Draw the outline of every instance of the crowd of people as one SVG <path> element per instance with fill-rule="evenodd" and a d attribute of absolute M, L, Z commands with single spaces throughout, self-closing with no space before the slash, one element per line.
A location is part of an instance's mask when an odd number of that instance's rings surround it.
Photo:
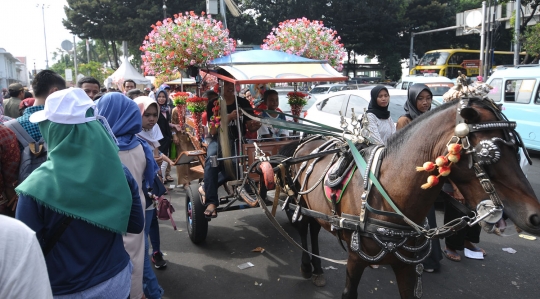
<path fill-rule="evenodd" d="M 194 148 L 171 100 L 171 88 L 166 85 L 139 90 L 133 80 L 124 80 L 122 92 L 102 88 L 96 79 L 89 77 L 82 78 L 75 88 L 67 88 L 63 78 L 49 69 L 38 73 L 32 81 L 32 95 L 19 84 L 12 84 L 0 97 L 0 215 L 0 234 L 6 242 L 0 243 L 0 258 L 11 262 L 13 271 L 0 270 L 3 282 L 17 281 L 15 285 L 0 283 L 0 293 L 6 297 L 43 298 L 161 298 L 164 292 L 151 268 L 164 269 L 167 265 L 160 248 L 160 237 L 154 200 L 167 191 L 162 184 L 173 181 L 170 171 L 176 157 L 171 155 L 171 145 L 176 146 L 176 153 Z M 288 137 L 288 131 L 264 125 L 243 115 L 240 109 L 264 117 L 281 119 L 278 93 L 263 84 L 254 84 L 242 91 L 242 97 L 237 97 L 234 83 L 224 81 L 220 97 L 216 91 L 208 90 L 202 96 L 208 99 L 204 120 L 208 126 L 204 139 L 207 149 L 203 183 L 199 189 L 206 208 L 204 214 L 209 219 L 216 218 L 219 201 L 217 189 L 228 180 L 235 178 L 239 170 L 234 160 L 220 161 L 217 168 L 211 161 L 212 156 L 236 156 L 237 140 L 250 137 L 265 140 L 276 140 Z M 376 143 L 385 144 L 390 136 L 431 108 L 432 92 L 424 84 L 415 84 L 410 88 L 404 114 L 395 125 L 388 110 L 390 98 L 387 88 L 381 85 L 373 87 L 367 115 L 371 137 Z M 442 253 L 455 262 L 461 260 L 456 250 L 468 249 L 486 253 L 472 243 L 478 243 L 479 229 L 471 229 L 446 240 L 446 248 L 441 252 L 439 243 L 425 262 L 426 272 L 439 270 Z M 188 167 L 177 166 L 178 186 L 186 187 L 193 178 Z M 34 266 L 32 273 L 21 274 L 21 264 L 30 261 Z M 457 212 L 446 209 L 445 223 L 461 216 Z M 430 225 L 436 225 L 434 208 L 428 216 Z M 459 197 L 459 191 L 450 187 L 449 193 Z M 263 107 L 264 111 L 252 110 Z"/>

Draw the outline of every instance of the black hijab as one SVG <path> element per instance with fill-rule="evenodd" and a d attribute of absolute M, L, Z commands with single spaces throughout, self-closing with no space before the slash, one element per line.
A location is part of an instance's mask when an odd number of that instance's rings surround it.
<path fill-rule="evenodd" d="M 387 119 L 390 117 L 390 113 L 388 110 L 388 106 L 384 107 L 379 106 L 377 103 L 377 98 L 379 94 L 382 90 L 385 90 L 388 94 L 388 89 L 383 85 L 376 85 L 371 91 L 371 99 L 368 108 L 367 112 L 372 113 L 378 118 L 381 119 Z"/>
<path fill-rule="evenodd" d="M 405 116 L 407 116 L 412 120 L 421 115 L 422 113 L 417 107 L 417 99 L 420 94 L 421 93 L 425 90 L 432 96 L 433 96 L 431 91 L 429 87 L 427 85 L 423 84 L 415 84 L 411 86 L 410 85 L 408 92 L 408 99 L 404 106 L 404 110 L 407 112 Z M 431 108 L 430 106 L 428 110 L 432 109 Z"/>

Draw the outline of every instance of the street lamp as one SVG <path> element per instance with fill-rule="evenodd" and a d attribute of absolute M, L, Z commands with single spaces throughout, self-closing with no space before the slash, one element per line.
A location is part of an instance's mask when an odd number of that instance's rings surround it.
<path fill-rule="evenodd" d="M 48 53 L 46 39 L 46 32 L 45 27 L 44 14 L 45 4 L 41 4 L 42 8 L 43 27 L 44 29 L 44 38 L 45 44 L 46 58 L 45 63 L 46 61 L 46 69 L 49 69 L 48 60 Z M 36 7 L 39 7 L 40 4 L 37 4 Z M 47 5 L 47 8 L 49 8 L 49 5 Z"/>
<path fill-rule="evenodd" d="M 163 4 L 162 9 L 163 9 L 164 19 L 166 19 L 166 11 L 167 7 L 165 3 L 166 1 L 167 0 L 163 0 Z"/>

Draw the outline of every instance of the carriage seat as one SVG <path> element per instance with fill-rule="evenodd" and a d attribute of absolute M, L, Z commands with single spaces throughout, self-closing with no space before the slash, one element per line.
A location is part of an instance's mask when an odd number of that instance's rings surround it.
<path fill-rule="evenodd" d="M 342 184 L 343 181 L 355 164 L 354 159 L 352 153 L 349 149 L 346 153 L 342 154 L 339 158 L 330 169 L 326 180 L 325 181 L 325 185 L 331 188 L 337 187 Z M 359 150 L 361 155 L 366 159 L 370 156 L 372 151 L 376 146 L 368 146 L 363 143 L 359 143 L 361 144 L 356 144 L 356 148 Z"/>
<path fill-rule="evenodd" d="M 275 156 L 275 155 L 279 154 L 279 150 L 285 145 L 286 145 L 292 142 L 287 140 L 283 141 L 279 141 L 265 142 L 257 143 L 258 147 L 264 152 L 267 157 Z M 248 156 L 247 164 L 248 166 L 255 162 L 255 148 L 254 144 L 243 144 L 243 153 Z M 249 177 L 255 181 L 259 181 L 259 175 L 254 173 L 249 173 Z"/>

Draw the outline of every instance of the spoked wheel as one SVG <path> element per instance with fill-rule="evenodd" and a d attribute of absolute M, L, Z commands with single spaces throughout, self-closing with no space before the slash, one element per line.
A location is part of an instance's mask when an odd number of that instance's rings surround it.
<path fill-rule="evenodd" d="M 206 238 L 208 230 L 208 222 L 204 214 L 205 208 L 201 200 L 200 195 L 198 191 L 198 185 L 190 185 L 186 193 L 186 220 L 188 233 L 190 238 L 193 243 L 197 244 L 203 242 Z"/>

